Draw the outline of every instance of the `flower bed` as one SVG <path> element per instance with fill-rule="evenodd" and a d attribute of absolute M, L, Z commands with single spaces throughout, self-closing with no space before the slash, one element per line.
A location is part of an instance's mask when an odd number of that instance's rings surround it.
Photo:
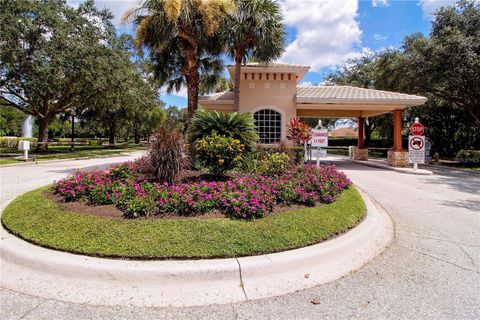
<path fill-rule="evenodd" d="M 245 175 L 226 181 L 204 181 L 171 185 L 149 181 L 144 172 L 144 159 L 112 167 L 107 170 L 101 170 L 86 172 L 78 172 L 64 179 L 55 182 L 53 188 L 54 192 L 63 196 L 66 201 L 84 200 L 96 205 L 113 204 L 125 213 L 126 217 L 133 218 L 141 216 L 160 215 L 183 215 L 187 216 L 201 214 L 214 210 L 219 210 L 231 217 L 243 219 L 261 218 L 271 212 L 275 206 L 298 204 L 308 206 L 314 206 L 320 203 L 331 203 L 342 191 L 351 185 L 350 180 L 342 173 L 337 171 L 334 166 L 323 166 L 319 168 L 312 166 L 301 167 L 294 172 L 279 176 L 271 177 L 259 175 Z"/>

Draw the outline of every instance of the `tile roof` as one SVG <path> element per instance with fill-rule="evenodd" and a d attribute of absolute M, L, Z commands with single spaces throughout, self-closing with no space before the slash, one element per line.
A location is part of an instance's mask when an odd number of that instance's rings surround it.
<path fill-rule="evenodd" d="M 253 68 L 279 68 L 283 69 L 288 68 L 305 68 L 309 69 L 311 67 L 304 65 L 296 64 L 276 63 L 257 63 L 254 62 L 250 63 L 242 64 L 242 67 Z M 229 69 L 235 67 L 235 65 L 228 65 Z"/>
<path fill-rule="evenodd" d="M 313 103 L 363 103 L 361 102 L 370 103 L 403 103 L 415 105 L 424 103 L 427 99 L 424 97 L 419 96 L 393 92 L 347 86 L 297 86 L 297 102 L 304 103 L 312 102 Z"/>
<path fill-rule="evenodd" d="M 232 91 L 225 91 L 223 92 L 215 93 L 210 95 L 200 96 L 199 95 L 199 100 L 206 101 L 233 101 L 234 97 L 234 92 Z"/>
<path fill-rule="evenodd" d="M 359 88 L 350 86 L 297 86 L 297 103 L 317 103 L 340 104 L 400 104 L 412 106 L 424 104 L 427 100 L 425 97 L 379 90 Z M 205 96 L 199 96 L 199 101 L 207 101 L 221 103 L 233 102 L 234 98 L 234 91 L 226 91 Z"/>

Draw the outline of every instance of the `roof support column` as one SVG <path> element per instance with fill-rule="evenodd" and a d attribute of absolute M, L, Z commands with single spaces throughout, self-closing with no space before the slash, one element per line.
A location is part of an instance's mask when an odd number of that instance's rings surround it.
<path fill-rule="evenodd" d="M 358 120 L 358 139 L 357 146 L 352 148 L 353 154 L 353 156 L 352 154 L 354 160 L 358 160 L 367 161 L 368 159 L 368 148 L 365 148 L 364 139 L 364 134 L 365 118 L 359 115 Z"/>
<path fill-rule="evenodd" d="M 394 118 L 394 146 L 388 152 L 388 163 L 395 167 L 407 167 L 409 162 L 408 154 L 407 150 L 402 149 L 402 110 L 394 110 L 393 114 Z"/>
<path fill-rule="evenodd" d="M 402 126 L 402 110 L 394 110 L 394 151 L 398 151 L 402 150 L 402 132 L 401 134 Z"/>
<path fill-rule="evenodd" d="M 364 132 L 365 118 L 361 116 L 359 117 L 358 118 L 358 139 L 357 148 L 362 149 L 366 148 L 365 147 L 364 140 Z"/>

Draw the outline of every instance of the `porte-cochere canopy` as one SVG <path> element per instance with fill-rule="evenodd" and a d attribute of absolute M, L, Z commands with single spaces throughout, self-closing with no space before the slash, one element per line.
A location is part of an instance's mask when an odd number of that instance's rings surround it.
<path fill-rule="evenodd" d="M 364 118 L 391 112 L 394 114 L 394 146 L 392 150 L 392 164 L 397 163 L 395 159 L 399 159 L 399 165 L 405 165 L 405 152 L 402 148 L 401 130 L 402 111 L 410 107 L 422 105 L 427 101 L 426 97 L 401 93 L 361 88 L 349 86 L 304 86 L 299 83 L 308 71 L 310 67 L 300 65 L 275 63 L 267 64 L 249 63 L 241 68 L 240 83 L 240 104 L 238 110 L 234 110 L 234 97 L 233 90 L 200 97 L 199 104 L 202 108 L 226 112 L 251 112 L 254 116 L 259 131 L 261 143 L 270 144 L 286 140 L 287 124 L 290 119 L 297 117 L 335 118 L 358 118 L 359 136 L 357 148 L 362 155 L 366 153 L 363 141 Z M 235 74 L 235 66 L 229 66 L 228 70 L 233 80 Z"/>
<path fill-rule="evenodd" d="M 263 101 L 262 105 L 279 105 L 276 101 L 282 99 L 291 103 L 284 109 L 293 109 L 290 113 L 300 117 L 352 118 L 373 116 L 424 104 L 427 100 L 425 97 L 407 94 L 348 86 L 304 86 L 298 84 L 308 70 L 308 66 L 284 64 L 262 64 L 250 63 L 243 67 L 240 88 L 240 104 L 240 112 L 247 112 L 256 107 L 254 101 L 245 102 L 244 95 L 247 100 L 256 98 Z M 233 105 L 234 97 L 232 90 L 207 96 L 201 96 L 199 102 L 200 106 L 207 109 L 229 112 L 234 111 Z M 235 72 L 233 66 L 228 66 L 232 78 Z"/>

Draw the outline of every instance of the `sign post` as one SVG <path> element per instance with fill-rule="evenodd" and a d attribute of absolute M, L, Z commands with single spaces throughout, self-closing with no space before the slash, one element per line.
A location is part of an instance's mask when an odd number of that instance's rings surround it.
<path fill-rule="evenodd" d="M 414 163 L 414 171 L 417 171 L 418 167 L 418 163 L 425 164 L 425 147 L 426 143 L 424 134 L 424 126 L 420 123 L 418 118 L 415 118 L 415 123 L 411 126 L 410 131 L 408 147 L 409 155 L 409 163 Z"/>
<path fill-rule="evenodd" d="M 312 148 L 311 151 L 311 158 L 315 158 L 317 163 L 317 167 L 319 167 L 320 163 L 320 158 L 326 158 L 327 154 L 326 150 L 320 148 L 329 146 L 328 145 L 328 130 L 326 129 L 313 129 L 312 132 L 312 136 L 309 142 Z"/>
<path fill-rule="evenodd" d="M 26 140 L 20 140 L 18 144 L 18 150 L 23 150 L 24 154 L 24 160 L 28 160 L 28 151 L 30 148 L 30 141 Z"/>

